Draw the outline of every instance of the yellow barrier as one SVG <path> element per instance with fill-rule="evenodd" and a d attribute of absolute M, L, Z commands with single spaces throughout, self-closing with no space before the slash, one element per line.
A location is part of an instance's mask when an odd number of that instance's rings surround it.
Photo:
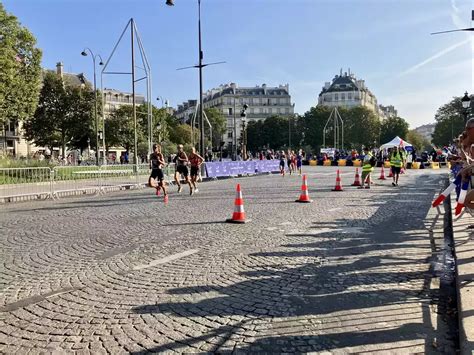
<path fill-rule="evenodd" d="M 384 168 L 390 168 L 391 166 L 391 165 L 389 161 L 385 161 L 384 164 Z"/>
<path fill-rule="evenodd" d="M 412 169 L 420 169 L 420 164 L 422 163 L 418 162 L 413 162 L 411 166 Z"/>
<path fill-rule="evenodd" d="M 361 167 L 362 165 L 362 163 L 360 159 L 357 159 L 353 161 L 353 166 L 356 167 Z"/>
<path fill-rule="evenodd" d="M 440 169 L 440 167 L 439 162 L 431 162 L 431 168 L 434 169 Z"/>
<path fill-rule="evenodd" d="M 339 159 L 338 162 L 338 166 L 346 166 L 346 163 L 347 161 L 343 159 Z"/>
<path fill-rule="evenodd" d="M 316 166 L 317 165 L 317 161 L 315 160 L 310 160 L 309 163 L 310 166 Z"/>
<path fill-rule="evenodd" d="M 331 161 L 329 160 L 327 160 L 323 162 L 323 166 L 331 166 Z"/>

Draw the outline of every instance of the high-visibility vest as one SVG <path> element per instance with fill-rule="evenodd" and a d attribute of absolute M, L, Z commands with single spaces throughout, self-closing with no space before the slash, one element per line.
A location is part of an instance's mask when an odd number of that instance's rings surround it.
<path fill-rule="evenodd" d="M 373 168 L 371 164 L 370 163 L 370 159 L 372 158 L 372 154 L 369 152 L 364 158 L 362 170 L 364 172 L 372 172 L 373 170 Z"/>
<path fill-rule="evenodd" d="M 403 158 L 402 153 L 398 152 L 399 153 L 392 153 L 390 158 L 390 162 L 391 166 L 396 167 L 402 167 Z"/>

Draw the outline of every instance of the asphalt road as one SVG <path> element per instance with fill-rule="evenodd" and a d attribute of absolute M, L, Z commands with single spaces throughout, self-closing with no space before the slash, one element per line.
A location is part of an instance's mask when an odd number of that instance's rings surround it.
<path fill-rule="evenodd" d="M 270 175 L 203 183 L 198 194 L 189 197 L 187 186 L 179 196 L 172 185 L 168 205 L 150 189 L 62 199 L 58 201 L 36 201 L 0 206 L 0 352 L 14 354 L 50 352 L 77 353 L 226 352 L 332 352 L 453 353 L 454 341 L 439 311 L 437 278 L 433 276 L 431 259 L 436 251 L 436 230 L 442 227 L 437 210 L 430 210 L 430 202 L 445 182 L 446 170 L 417 170 L 402 176 L 399 188 L 391 187 L 390 181 L 378 182 L 378 168 L 371 190 L 361 190 L 348 186 L 354 181 L 354 168 L 342 168 L 344 192 L 332 192 L 335 182 L 335 168 L 306 166 L 311 204 L 294 203 L 300 193 L 301 177 Z M 222 223 L 233 214 L 236 183 L 241 183 L 249 224 L 240 225 Z"/>

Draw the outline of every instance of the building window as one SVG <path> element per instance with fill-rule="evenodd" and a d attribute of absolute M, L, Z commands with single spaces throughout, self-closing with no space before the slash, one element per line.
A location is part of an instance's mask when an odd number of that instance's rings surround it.
<path fill-rule="evenodd" d="M 272 98 L 271 101 L 272 105 L 277 105 L 277 99 L 276 98 Z"/>
<path fill-rule="evenodd" d="M 345 101 L 345 93 L 341 93 L 341 100 L 344 101 Z"/>
<path fill-rule="evenodd" d="M 260 114 L 261 110 L 260 112 L 260 108 L 255 108 L 254 111 L 255 109 L 255 114 Z"/>
<path fill-rule="evenodd" d="M 288 114 L 290 113 L 290 109 L 289 108 L 285 108 L 285 113 Z"/>
<path fill-rule="evenodd" d="M 14 148 L 14 141 L 12 140 L 7 140 L 7 148 Z"/>
<path fill-rule="evenodd" d="M 281 114 L 281 108 L 277 108 L 277 114 Z"/>
<path fill-rule="evenodd" d="M 228 108 L 228 115 L 233 115 L 233 109 L 232 108 Z"/>
<path fill-rule="evenodd" d="M 227 137 L 230 138 L 234 137 L 233 136 L 233 135 L 232 131 L 228 131 Z"/>
<path fill-rule="evenodd" d="M 334 96 L 335 101 L 338 101 L 339 99 L 337 92 Z"/>
<path fill-rule="evenodd" d="M 352 93 L 348 93 L 348 100 L 352 100 Z"/>

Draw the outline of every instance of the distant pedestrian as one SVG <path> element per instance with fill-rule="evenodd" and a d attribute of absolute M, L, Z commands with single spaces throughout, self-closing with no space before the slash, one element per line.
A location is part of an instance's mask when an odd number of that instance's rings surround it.
<path fill-rule="evenodd" d="M 297 170 L 299 175 L 301 176 L 302 174 L 302 166 L 303 154 L 301 149 L 300 148 L 296 157 L 296 170 Z"/>
<path fill-rule="evenodd" d="M 399 177 L 401 170 L 401 169 L 404 164 L 404 159 L 403 155 L 400 151 L 398 146 L 397 146 L 392 149 L 390 156 L 391 172 L 392 170 L 393 179 L 392 186 L 398 186 Z"/>
<path fill-rule="evenodd" d="M 376 163 L 376 159 L 375 158 L 370 151 L 371 150 L 367 147 L 366 146 L 363 150 L 365 155 L 364 155 L 362 167 L 362 180 L 361 184 L 363 184 L 358 188 L 363 188 L 370 189 L 371 175 L 372 172 Z"/>

